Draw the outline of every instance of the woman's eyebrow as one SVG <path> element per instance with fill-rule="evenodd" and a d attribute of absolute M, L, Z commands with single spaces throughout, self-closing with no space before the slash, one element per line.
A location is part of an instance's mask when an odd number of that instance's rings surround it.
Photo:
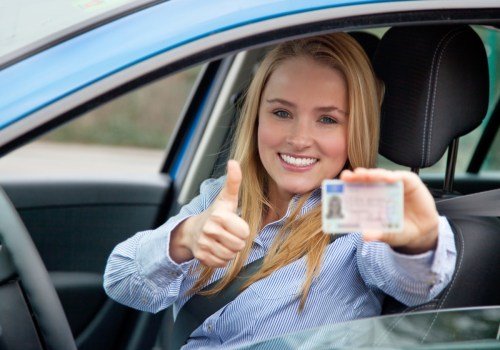
<path fill-rule="evenodd" d="M 279 98 L 274 98 L 270 99 L 266 99 L 266 102 L 271 103 L 278 103 L 291 107 L 295 107 L 295 104 L 289 101 Z"/>
<path fill-rule="evenodd" d="M 315 108 L 318 112 L 329 113 L 334 112 L 338 112 L 345 115 L 349 114 L 345 111 L 337 107 L 333 106 L 325 106 L 323 107 L 319 107 Z M 269 104 L 277 103 L 285 105 L 286 106 L 293 107 L 297 106 L 294 103 L 280 98 L 274 98 L 270 99 L 266 99 L 266 102 L 271 103 Z"/>
<path fill-rule="evenodd" d="M 349 114 L 345 111 L 344 111 L 341 109 L 334 106 L 328 106 L 326 107 L 319 107 L 315 109 L 319 111 L 319 112 L 328 113 L 334 112 L 338 112 L 345 115 Z"/>

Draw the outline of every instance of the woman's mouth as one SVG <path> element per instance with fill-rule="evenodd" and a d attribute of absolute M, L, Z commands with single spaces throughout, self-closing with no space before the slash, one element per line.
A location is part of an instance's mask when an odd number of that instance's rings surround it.
<path fill-rule="evenodd" d="M 308 167 L 318 162 L 318 158 L 300 157 L 296 157 L 280 153 L 279 155 L 280 157 L 286 164 L 297 167 Z"/>

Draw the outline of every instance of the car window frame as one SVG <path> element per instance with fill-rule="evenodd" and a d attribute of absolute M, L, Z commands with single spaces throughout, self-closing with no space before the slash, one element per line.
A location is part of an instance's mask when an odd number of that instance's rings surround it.
<path fill-rule="evenodd" d="M 349 15 L 344 12 L 336 12 L 331 8 L 312 12 L 291 15 L 286 18 L 274 18 L 262 23 L 252 23 L 191 42 L 140 62 L 116 74 L 109 76 L 54 102 L 31 114 L 27 119 L 40 118 L 39 126 L 23 132 L 22 120 L 7 128 L 12 137 L 0 130 L 0 139 L 4 141 L 0 146 L 0 156 L 16 148 L 57 125 L 72 119 L 86 111 L 151 81 L 197 64 L 228 56 L 242 50 L 263 47 L 271 43 L 296 37 L 323 33 L 327 31 L 344 30 L 355 25 L 358 29 L 384 27 L 390 23 L 397 26 L 399 22 L 410 23 L 430 23 L 434 20 L 440 21 L 443 15 L 447 15 L 451 22 L 462 22 L 466 20 L 481 22 L 484 18 L 483 3 L 477 4 L 477 8 L 466 12 L 450 8 L 443 9 L 439 8 L 440 1 L 436 1 L 433 11 L 425 11 L 416 13 L 409 10 L 399 13 L 395 20 L 384 8 L 391 3 L 386 3 L 374 13 L 362 15 L 363 11 L 358 8 Z M 170 162 L 168 156 L 161 171 L 170 173 L 175 162 Z M 347 6 L 344 10 L 348 12 L 354 6 Z M 496 8 L 495 13 L 500 13 L 500 9 Z M 339 17 L 343 21 L 335 21 Z M 321 14 L 318 18 L 315 14 Z"/>
<path fill-rule="evenodd" d="M 130 81 L 139 75 L 159 69 L 169 69 L 173 71 L 184 68 L 189 65 L 196 64 L 236 51 L 258 45 L 262 45 L 263 41 L 275 37 L 280 40 L 298 36 L 291 33 L 300 33 L 304 26 L 313 27 L 303 34 L 321 33 L 325 30 L 334 30 L 348 27 L 350 21 L 360 27 L 364 25 L 377 26 L 390 21 L 390 13 L 383 12 L 394 6 L 396 11 L 403 3 L 380 3 L 375 11 L 371 5 L 353 5 L 340 9 L 330 8 L 290 15 L 285 18 L 278 17 L 254 23 L 247 23 L 239 27 L 212 34 L 153 57 L 143 57 L 144 61 L 138 62 L 124 69 L 122 74 L 114 74 L 95 81 L 91 84 L 78 89 L 73 95 L 77 96 L 83 90 L 97 88 L 97 93 L 103 81 L 115 80 L 114 85 L 122 85 L 114 90 L 118 93 L 124 93 L 118 91 L 125 85 L 129 86 L 135 84 Z M 418 1 L 410 1 L 405 13 L 401 14 L 403 20 L 418 23 L 435 13 L 441 16 L 452 10 L 446 9 L 438 10 L 440 1 L 435 2 L 436 6 L 429 6 L 437 9 L 430 14 L 424 12 L 421 17 L 411 10 L 419 7 Z M 66 105 L 68 94 L 38 107 L 27 116 L 17 118 L 32 118 L 37 112 L 60 102 Z M 455 14 L 456 19 L 473 18 L 476 11 L 469 11 L 465 13 Z M 5 135 L 1 135 L 0 140 L 8 142 L 12 137 Z M 484 5 L 479 2 L 477 10 L 480 14 Z M 108 83 L 106 90 L 114 89 Z M 136 68 L 137 73 L 128 73 Z M 214 46 L 214 43 L 220 43 L 219 47 Z M 16 126 L 10 130 L 21 129 Z M 118 82 L 117 76 L 123 77 Z M 95 95 L 94 92 L 86 95 Z M 343 20 L 337 22 L 337 18 Z"/>

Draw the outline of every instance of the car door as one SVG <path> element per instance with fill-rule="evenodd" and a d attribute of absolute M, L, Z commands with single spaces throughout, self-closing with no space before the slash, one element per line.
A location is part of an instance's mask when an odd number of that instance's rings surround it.
<path fill-rule="evenodd" d="M 119 1 L 110 9 L 109 4 L 79 2 L 73 7 L 54 2 L 45 7 L 33 2 L 7 4 L 1 8 L 22 20 L 28 14 L 33 20 L 30 31 L 18 32 L 13 25 L 12 38 L 22 41 L 9 52 L 0 50 L 0 70 L 3 82 L 11 87 L 9 91 L 3 89 L 2 115 L 0 122 L 0 184 L 14 204 L 30 234 L 48 270 L 58 293 L 79 349 L 143 349 L 152 346 L 162 314 L 154 315 L 138 312 L 114 302 L 106 296 L 102 287 L 102 276 L 108 255 L 115 245 L 137 232 L 158 227 L 177 207 L 177 190 L 182 185 L 189 162 L 199 140 L 212 103 L 208 96 L 220 87 L 225 66 L 220 60 L 200 64 L 172 75 L 158 63 L 149 64 L 154 53 L 140 39 L 129 46 L 142 48 L 137 60 L 143 65 L 138 69 L 132 65 L 122 66 L 120 61 L 130 59 L 122 45 L 128 28 L 147 24 L 155 13 L 151 7 L 160 1 Z M 41 93 L 52 89 L 36 89 L 42 81 L 61 93 L 56 99 L 30 99 L 40 106 L 20 113 L 18 108 L 22 94 Z M 27 62 L 36 66 L 34 84 L 17 89 L 13 87 L 10 72 L 19 80 L 23 74 L 31 75 L 25 67 Z M 63 65 L 77 75 L 88 69 L 79 79 L 86 82 L 76 89 L 67 87 L 75 76 L 60 73 Z M 73 15 L 82 14 L 82 22 L 66 28 L 72 19 L 61 15 L 65 8 Z M 111 84 L 100 84 L 88 77 L 101 70 Z M 106 52 L 97 52 L 87 47 L 97 43 L 107 43 Z M 53 55 L 44 65 L 38 58 Z M 113 73 L 120 71 L 120 82 L 116 82 Z M 43 11 L 38 18 L 34 12 L 35 8 Z M 78 94 L 82 87 L 86 90 L 82 97 Z M 118 59 L 109 61 L 111 53 Z M 120 22 L 118 32 L 115 22 Z"/>
<path fill-rule="evenodd" d="M 116 156 L 118 147 L 85 145 L 49 141 L 52 132 L 33 145 L 29 144 L 2 158 L 0 165 L 1 185 L 14 204 L 32 237 L 50 274 L 62 303 L 79 349 L 117 349 L 127 344 L 140 314 L 111 301 L 105 294 L 102 287 L 102 275 L 107 257 L 114 245 L 139 231 L 153 228 L 167 216 L 174 195 L 172 177 L 160 171 L 164 157 L 164 149 L 154 152 L 155 169 L 143 160 L 148 155 L 145 150 L 125 159 L 109 160 Z M 104 170 L 98 159 L 99 154 L 106 157 L 110 169 Z M 95 154 L 85 156 L 85 148 L 93 147 Z M 83 174 L 75 164 L 93 170 Z M 186 128 L 179 128 L 174 136 L 181 137 Z M 70 150 L 73 154 L 65 154 L 54 149 Z M 128 170 L 119 162 L 130 161 Z M 172 116 L 175 124 L 180 117 Z M 165 140 L 168 130 L 163 130 Z M 127 151 L 132 152 L 132 147 L 128 146 Z"/>
<path fill-rule="evenodd" d="M 92 115 L 82 115 L 66 125 L 14 151 L 0 159 L 0 184 L 14 204 L 33 239 L 48 270 L 62 303 L 79 349 L 140 349 L 152 344 L 154 336 L 145 336 L 144 331 L 153 335 L 163 316 L 141 313 L 118 304 L 107 297 L 102 287 L 102 276 L 107 258 L 115 245 L 137 232 L 157 227 L 178 207 L 176 190 L 184 180 L 186 167 L 201 134 L 198 128 L 203 128 L 206 118 L 204 111 L 211 110 L 206 96 L 218 86 L 217 79 L 223 80 L 224 66 L 219 60 L 166 78 L 132 92 L 97 109 L 93 114 L 112 113 L 114 104 L 123 104 L 123 99 L 137 99 L 138 95 L 155 96 L 155 88 L 161 91 L 156 97 L 167 100 L 170 93 L 178 100 L 179 80 L 188 85 L 181 106 L 162 116 L 170 120 L 171 129 L 160 132 L 164 145 L 156 150 L 91 144 L 87 145 L 55 141 L 62 134 L 70 133 L 73 123 L 81 136 L 83 126 Z M 141 133 L 140 126 L 136 124 L 130 126 L 130 132 Z M 139 108 L 138 114 L 145 113 L 144 108 Z M 174 84 L 176 91 L 168 91 Z M 134 153 L 126 158 L 123 153 Z"/>

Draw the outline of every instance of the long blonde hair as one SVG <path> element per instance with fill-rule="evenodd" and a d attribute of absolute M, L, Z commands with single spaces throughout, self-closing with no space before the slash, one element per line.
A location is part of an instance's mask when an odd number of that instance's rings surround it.
<path fill-rule="evenodd" d="M 262 93 L 270 76 L 279 65 L 288 59 L 300 56 L 312 57 L 316 62 L 326 65 L 343 73 L 347 83 L 349 104 L 348 123 L 348 160 L 345 168 L 374 167 L 378 151 L 379 129 L 379 112 L 383 91 L 382 84 L 377 80 L 370 63 L 364 51 L 352 37 L 344 33 L 334 33 L 281 43 L 268 53 L 259 67 L 246 93 L 232 148 L 231 157 L 239 162 L 244 174 L 240 190 L 240 205 L 242 217 L 249 224 L 251 234 L 244 249 L 239 253 L 224 276 L 215 287 L 202 293 L 214 294 L 220 291 L 236 277 L 248 259 L 253 241 L 262 228 L 262 221 L 265 213 L 273 209 L 267 198 L 267 187 L 268 175 L 261 162 L 257 146 L 258 112 Z M 302 257 L 307 255 L 307 265 L 306 276 L 301 292 L 302 296 L 299 308 L 303 309 L 312 281 L 319 273 L 323 254 L 331 239 L 321 231 L 321 207 L 317 206 L 301 217 L 299 211 L 311 193 L 302 196 L 276 238 L 259 271 L 247 281 L 243 288 L 247 287 L 254 282 L 268 276 L 275 271 Z M 214 272 L 214 268 L 202 266 L 200 275 L 191 292 L 196 292 L 206 284 Z"/>

